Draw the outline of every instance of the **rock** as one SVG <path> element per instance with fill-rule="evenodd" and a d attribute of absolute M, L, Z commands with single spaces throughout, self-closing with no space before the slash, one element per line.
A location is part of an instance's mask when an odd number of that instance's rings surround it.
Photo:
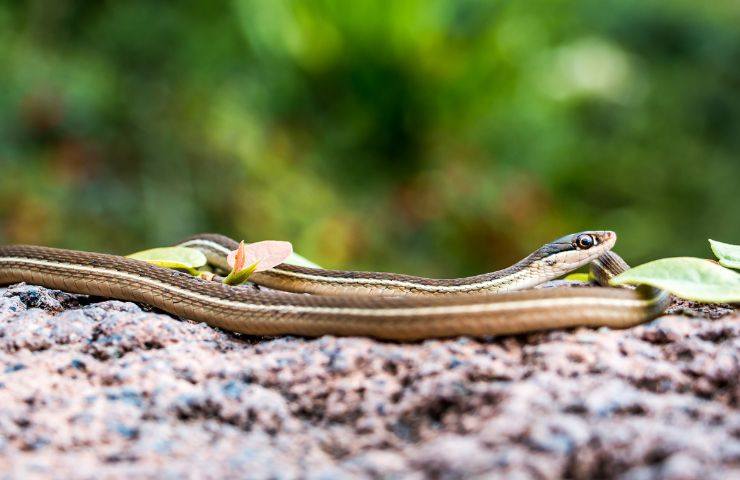
<path fill-rule="evenodd" d="M 363 478 L 458 478 L 499 476 L 509 478 L 728 478 L 740 476 L 740 314 L 730 306 L 707 307 L 684 302 L 654 322 L 623 331 L 580 329 L 478 340 L 466 338 L 399 344 L 360 338 L 258 338 L 242 336 L 144 309 L 134 303 L 96 299 L 22 284 L 0 289 L 0 472 L 9 477 L 48 476 L 69 478 L 140 477 Z"/>

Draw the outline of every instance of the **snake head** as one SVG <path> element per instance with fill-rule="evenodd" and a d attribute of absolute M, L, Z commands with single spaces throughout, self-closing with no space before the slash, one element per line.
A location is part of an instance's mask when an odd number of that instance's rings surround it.
<path fill-rule="evenodd" d="M 549 276 L 556 277 L 572 271 L 594 260 L 610 250 L 615 244 L 617 237 L 616 233 L 611 231 L 585 231 L 562 237 L 544 246 L 535 253 L 538 257 L 544 268 L 550 271 Z"/>
<path fill-rule="evenodd" d="M 616 241 L 617 237 L 616 233 L 611 231 L 585 231 L 579 233 L 568 235 L 557 240 L 554 243 L 562 244 L 567 250 L 587 252 L 595 258 L 608 251 L 613 247 Z"/>

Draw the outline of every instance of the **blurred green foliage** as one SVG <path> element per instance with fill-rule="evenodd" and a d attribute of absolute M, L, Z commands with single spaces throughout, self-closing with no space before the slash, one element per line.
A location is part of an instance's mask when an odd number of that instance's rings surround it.
<path fill-rule="evenodd" d="M 503 266 L 550 239 L 577 230 L 609 228 L 620 233 L 617 249 L 632 262 L 678 254 L 708 256 L 706 237 L 740 243 L 740 3 L 735 0 L 705 2 L 644 0 L 502 1 L 464 0 L 321 0 L 300 2 L 283 0 L 94 2 L 51 0 L 0 3 L 0 242 L 23 242 L 124 253 L 170 243 L 198 231 L 216 231 L 247 240 L 290 239 L 297 251 L 327 267 L 371 268 L 431 275 L 459 275 Z"/>

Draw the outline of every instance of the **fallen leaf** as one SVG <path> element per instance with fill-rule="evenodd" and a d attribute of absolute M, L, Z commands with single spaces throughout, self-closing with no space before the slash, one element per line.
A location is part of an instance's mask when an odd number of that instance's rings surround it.
<path fill-rule="evenodd" d="M 282 263 L 298 266 L 317 269 L 322 269 L 322 267 L 317 264 L 294 252 L 287 258 Z"/>
<path fill-rule="evenodd" d="M 126 257 L 143 261 L 158 266 L 187 272 L 194 275 L 200 274 L 197 269 L 206 265 L 207 259 L 203 253 L 198 250 L 186 247 L 163 247 L 159 248 L 150 249 L 134 253 Z"/>
<path fill-rule="evenodd" d="M 718 259 L 720 264 L 729 268 L 740 269 L 740 245 L 733 245 L 709 239 L 710 245 L 712 250 Z"/>
<path fill-rule="evenodd" d="M 610 280 L 610 285 L 637 285 L 644 284 L 666 290 L 681 298 L 702 302 L 711 303 L 740 302 L 740 274 L 719 265 L 709 260 L 687 257 L 676 257 L 657 260 L 632 268 L 616 276 Z"/>

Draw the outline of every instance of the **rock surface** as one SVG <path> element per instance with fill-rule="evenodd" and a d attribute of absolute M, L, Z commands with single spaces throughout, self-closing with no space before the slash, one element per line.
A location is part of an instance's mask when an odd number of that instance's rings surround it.
<path fill-rule="evenodd" d="M 579 329 L 481 340 L 465 338 L 409 344 L 384 343 L 362 338 L 250 338 L 147 311 L 135 304 L 68 294 L 33 286 L 18 285 L 0 289 L 0 478 L 51 476 L 64 478 L 153 477 L 343 478 L 347 477 L 450 478 L 490 477 L 521 478 L 727 479 L 740 477 L 740 314 L 731 307 L 699 307 L 686 302 L 674 305 L 667 316 L 625 331 Z"/>

